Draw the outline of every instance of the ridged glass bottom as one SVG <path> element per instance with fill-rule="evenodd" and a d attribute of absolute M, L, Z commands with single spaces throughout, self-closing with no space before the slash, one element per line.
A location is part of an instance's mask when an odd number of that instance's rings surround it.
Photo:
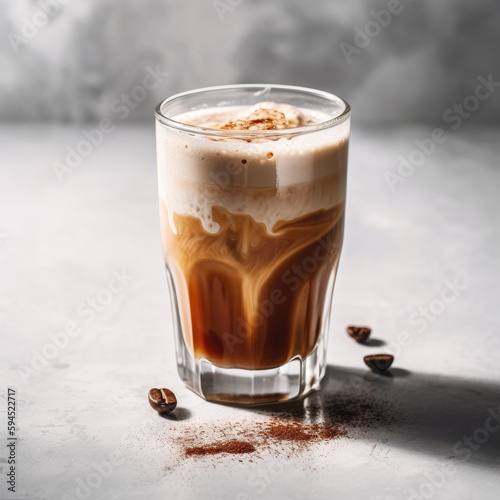
<path fill-rule="evenodd" d="M 277 368 L 262 370 L 252 370 L 218 367 L 205 359 L 195 360 L 186 348 L 182 354 L 183 363 L 178 365 L 179 374 L 187 386 L 197 394 L 207 400 L 215 402 L 246 406 L 268 404 L 282 402 L 301 398 L 317 388 L 324 374 L 324 363 L 321 363 L 318 354 L 322 349 L 318 346 L 306 359 L 296 358 Z"/>
<path fill-rule="evenodd" d="M 331 301 L 331 293 L 333 289 L 334 275 L 329 286 L 328 301 L 321 334 L 318 343 L 312 352 L 304 359 L 298 356 L 281 366 L 272 369 L 254 370 L 231 368 L 222 368 L 203 358 L 195 359 L 185 344 L 179 317 L 177 305 L 177 298 L 171 275 L 167 267 L 167 273 L 173 317 L 173 321 L 176 343 L 176 357 L 179 375 L 186 385 L 197 394 L 208 401 L 243 406 L 251 406 L 283 402 L 302 398 L 314 390 L 318 388 L 326 370 L 326 347 L 330 323 Z"/>

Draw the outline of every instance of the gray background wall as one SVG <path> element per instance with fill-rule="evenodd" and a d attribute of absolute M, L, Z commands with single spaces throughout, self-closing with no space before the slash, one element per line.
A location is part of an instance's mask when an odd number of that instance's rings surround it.
<path fill-rule="evenodd" d="M 134 107 L 130 107 L 129 122 L 151 121 L 154 105 L 162 98 L 175 92 L 208 85 L 250 82 L 285 83 L 316 87 L 336 92 L 351 103 L 357 123 L 434 122 L 441 120 L 444 110 L 473 93 L 479 75 L 500 80 L 500 5 L 497 0 L 400 0 L 399 8 L 396 0 L 275 0 L 104 0 L 89 2 L 78 0 L 0 0 L 0 68 L 0 121 L 89 121 L 110 115 L 112 103 L 141 83 L 149 68 L 158 68 L 168 75 Z M 498 123 L 500 119 L 500 94 L 496 95 L 474 113 L 473 123 Z M 371 10 L 378 12 L 396 6 L 398 11 L 384 27 L 374 25 Z M 358 30 L 370 32 L 366 47 L 356 47 L 354 37 Z M 356 48 L 356 52 L 346 59 L 341 47 L 342 42 Z"/>

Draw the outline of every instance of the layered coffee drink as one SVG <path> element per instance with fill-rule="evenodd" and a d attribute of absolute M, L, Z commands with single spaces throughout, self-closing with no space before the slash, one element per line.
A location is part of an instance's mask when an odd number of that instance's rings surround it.
<path fill-rule="evenodd" d="M 343 239 L 348 139 L 348 123 L 334 128 L 320 126 L 335 117 L 321 110 L 296 107 L 289 104 L 263 101 L 248 106 L 225 104 L 179 113 L 172 116 L 170 120 L 181 125 L 177 131 L 162 127 L 157 128 L 161 234 L 165 262 L 171 278 L 184 346 L 194 360 L 206 360 L 214 366 L 225 369 L 266 370 L 280 367 L 294 359 L 305 360 L 315 351 L 328 323 L 332 292 Z"/>

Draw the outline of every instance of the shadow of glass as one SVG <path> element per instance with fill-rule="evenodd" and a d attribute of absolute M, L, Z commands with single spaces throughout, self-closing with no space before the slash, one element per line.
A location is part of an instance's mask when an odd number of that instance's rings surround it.
<path fill-rule="evenodd" d="M 255 407 L 252 411 L 282 418 L 299 419 L 308 424 L 323 423 L 345 427 L 351 436 L 366 439 L 384 439 L 388 446 L 401 447 L 446 460 L 454 459 L 458 462 L 464 461 L 485 467 L 499 468 L 500 462 L 500 383 L 414 372 L 395 368 L 391 370 L 392 377 L 376 374 L 365 370 L 329 365 L 320 390 L 302 400 L 284 404 Z"/>

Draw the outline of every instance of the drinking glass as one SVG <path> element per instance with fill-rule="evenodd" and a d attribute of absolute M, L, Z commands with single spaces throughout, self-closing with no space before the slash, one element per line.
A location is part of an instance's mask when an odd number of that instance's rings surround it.
<path fill-rule="evenodd" d="M 332 296 L 343 239 L 350 109 L 344 100 L 328 92 L 292 86 L 255 84 L 219 86 L 180 93 L 164 100 L 155 108 L 161 236 L 170 294 L 178 371 L 188 387 L 207 400 L 238 405 L 255 405 L 299 399 L 318 387 L 326 368 L 326 349 L 330 323 Z M 265 130 L 240 130 L 213 127 L 208 118 L 195 124 L 186 117 L 224 110 L 228 116 L 263 103 L 294 106 L 314 121 L 297 127 Z"/>

